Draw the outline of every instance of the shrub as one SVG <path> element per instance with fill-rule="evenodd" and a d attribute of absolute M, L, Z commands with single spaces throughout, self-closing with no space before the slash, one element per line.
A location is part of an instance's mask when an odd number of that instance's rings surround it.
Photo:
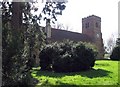
<path fill-rule="evenodd" d="M 95 62 L 95 56 L 97 55 L 94 52 L 92 49 L 85 46 L 85 44 L 82 44 L 82 43 L 79 44 L 76 46 L 76 49 L 75 49 L 76 61 L 74 61 L 76 65 L 78 65 L 76 66 L 78 70 L 79 69 L 79 70 L 85 70 L 88 69 L 94 66 L 94 62 Z M 77 66 L 78 66 L 78 67 Z"/>
<path fill-rule="evenodd" d="M 72 58 L 70 54 L 66 53 L 65 54 L 58 57 L 56 58 L 58 59 L 54 60 L 53 66 L 53 70 L 57 72 L 71 72 L 72 71 L 71 68 L 72 70 L 71 63 L 72 63 L 71 58 Z"/>
<path fill-rule="evenodd" d="M 91 48 L 92 44 L 91 46 L 86 43 L 79 42 L 67 41 L 65 41 L 63 42 L 58 43 L 56 42 L 53 44 L 49 45 L 42 50 L 40 54 L 40 66 L 42 70 L 47 70 L 51 69 L 56 72 L 75 72 L 83 70 L 86 70 L 94 66 L 95 59 L 96 55 L 97 52 Z"/>
<path fill-rule="evenodd" d="M 114 48 L 111 55 L 110 54 L 110 59 L 113 60 L 120 60 L 120 46 L 118 46 Z"/>
<path fill-rule="evenodd" d="M 41 52 L 39 56 L 40 56 L 40 62 L 41 70 L 50 70 L 51 69 L 52 59 L 54 58 L 55 54 L 55 52 L 59 50 L 56 50 L 53 48 L 55 46 L 48 45 L 48 46 L 44 48 Z"/>

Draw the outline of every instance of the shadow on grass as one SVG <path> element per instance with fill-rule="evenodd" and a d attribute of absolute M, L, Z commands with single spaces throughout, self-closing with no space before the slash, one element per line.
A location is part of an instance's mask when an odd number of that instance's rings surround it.
<path fill-rule="evenodd" d="M 110 64 L 96 64 L 94 65 L 101 66 L 110 66 Z"/>
<path fill-rule="evenodd" d="M 37 83 L 39 83 L 39 80 L 35 79 L 37 78 L 32 78 L 31 85 L 30 83 L 29 87 L 36 87 Z"/>
<path fill-rule="evenodd" d="M 100 69 L 91 69 L 91 70 L 84 72 L 80 72 L 80 75 L 84 77 L 84 76 L 90 78 L 102 77 L 109 76 L 110 72 L 111 74 L 112 72 L 106 70 Z"/>
<path fill-rule="evenodd" d="M 108 76 L 111 72 L 112 74 L 112 72 L 106 70 L 100 69 L 90 69 L 92 70 L 78 72 L 66 73 L 57 73 L 48 71 L 44 71 L 36 70 L 35 72 L 36 76 L 46 76 L 50 77 L 59 78 L 66 76 L 72 76 L 79 75 L 85 77 L 91 78 L 102 77 Z"/>

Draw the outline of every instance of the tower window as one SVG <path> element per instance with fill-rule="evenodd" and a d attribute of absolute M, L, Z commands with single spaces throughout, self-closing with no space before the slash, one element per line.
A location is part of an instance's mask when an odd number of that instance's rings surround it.
<path fill-rule="evenodd" d="M 86 26 L 87 29 L 87 22 L 85 26 Z"/>
<path fill-rule="evenodd" d="M 89 27 L 89 23 L 86 23 L 85 27 L 86 26 L 87 29 Z"/>
<path fill-rule="evenodd" d="M 96 27 L 98 27 L 98 23 L 96 21 Z"/>

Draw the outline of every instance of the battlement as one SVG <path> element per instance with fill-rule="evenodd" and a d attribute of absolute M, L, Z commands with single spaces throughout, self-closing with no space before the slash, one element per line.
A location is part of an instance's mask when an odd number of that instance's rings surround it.
<path fill-rule="evenodd" d="M 101 17 L 94 15 L 90 15 L 81 19 L 83 20 L 81 21 L 93 19 L 97 20 L 101 22 Z"/>

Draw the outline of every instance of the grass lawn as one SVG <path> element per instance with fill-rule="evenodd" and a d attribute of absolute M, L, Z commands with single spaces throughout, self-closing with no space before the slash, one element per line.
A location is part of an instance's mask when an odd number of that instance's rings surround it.
<path fill-rule="evenodd" d="M 33 68 L 32 73 L 31 73 L 33 77 L 37 79 L 38 81 L 39 79 L 39 83 L 35 86 L 38 87 L 48 87 L 52 86 L 50 87 L 57 86 L 66 86 L 64 87 L 73 86 L 80 87 L 80 85 L 118 85 L 118 84 L 120 85 L 118 82 L 118 61 L 104 60 L 97 60 L 95 63 L 94 69 L 87 71 L 78 72 L 72 73 L 57 73 L 45 71 L 40 71 L 40 70 L 39 66 L 38 68 Z"/>

